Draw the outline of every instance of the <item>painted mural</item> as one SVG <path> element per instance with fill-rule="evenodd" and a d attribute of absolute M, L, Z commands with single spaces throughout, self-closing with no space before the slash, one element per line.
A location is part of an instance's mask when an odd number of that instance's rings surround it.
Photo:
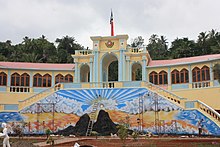
<path fill-rule="evenodd" d="M 102 109 L 108 112 L 109 116 L 115 124 L 126 123 L 130 129 L 139 129 L 140 125 L 137 121 L 138 118 L 143 117 L 141 121 L 141 128 L 145 131 L 155 132 L 155 109 L 158 113 L 159 125 L 159 133 L 182 134 L 198 134 L 198 129 L 197 125 L 199 120 L 203 119 L 204 130 L 203 133 L 209 135 L 220 135 L 220 128 L 213 122 L 198 111 L 196 110 L 183 110 L 182 108 L 163 98 L 145 88 L 119 88 L 109 89 L 88 89 L 60 90 L 32 105 L 25 108 L 18 113 L 0 113 L 0 122 L 20 122 L 22 121 L 27 123 L 25 130 L 26 133 L 42 133 L 48 128 L 54 131 L 61 130 L 71 125 L 74 126 L 81 116 L 86 113 L 91 114 L 95 103 L 98 103 L 97 108 L 97 112 Z"/>

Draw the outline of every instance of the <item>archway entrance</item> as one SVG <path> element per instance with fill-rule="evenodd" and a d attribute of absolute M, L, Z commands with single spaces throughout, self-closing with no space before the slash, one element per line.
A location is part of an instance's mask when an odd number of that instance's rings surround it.
<path fill-rule="evenodd" d="M 142 79 L 142 67 L 140 63 L 134 63 L 132 66 L 132 81 L 141 81 Z"/>
<path fill-rule="evenodd" d="M 89 82 L 90 78 L 90 67 L 86 64 L 85 64 L 81 66 L 80 71 L 80 82 Z"/>
<path fill-rule="evenodd" d="M 102 80 L 103 82 L 112 81 L 118 81 L 118 60 L 116 56 L 117 55 L 115 55 L 112 53 L 107 53 L 103 59 L 102 62 Z"/>

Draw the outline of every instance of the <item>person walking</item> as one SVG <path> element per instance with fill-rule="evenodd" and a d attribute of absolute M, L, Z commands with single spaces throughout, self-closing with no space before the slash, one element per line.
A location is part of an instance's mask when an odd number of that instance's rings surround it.
<path fill-rule="evenodd" d="M 201 136 L 203 128 L 203 119 L 201 119 L 198 123 L 198 128 L 199 134 L 198 132 L 199 136 Z"/>

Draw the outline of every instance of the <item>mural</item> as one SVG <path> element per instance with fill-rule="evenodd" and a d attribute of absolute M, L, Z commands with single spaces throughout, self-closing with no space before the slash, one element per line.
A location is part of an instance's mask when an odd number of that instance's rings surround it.
<path fill-rule="evenodd" d="M 81 116 L 86 113 L 91 114 L 95 106 L 97 109 L 96 114 L 101 110 L 105 110 L 109 115 L 111 119 L 115 124 L 126 123 L 130 129 L 139 129 L 146 131 L 155 132 L 155 113 L 157 112 L 159 122 L 156 126 L 159 133 L 182 134 L 198 134 L 197 122 L 203 119 L 204 129 L 203 133 L 209 135 L 220 135 L 220 128 L 213 122 L 198 111 L 196 110 L 183 110 L 182 108 L 163 98 L 145 88 L 117 88 L 109 89 L 90 89 L 60 90 L 32 105 L 25 108 L 18 113 L 0 113 L 0 122 L 18 122 L 22 121 L 27 122 L 25 129 L 26 133 L 43 133 L 48 128 L 54 131 L 61 130 L 71 125 L 74 126 Z M 139 118 L 141 122 L 136 122 Z"/>

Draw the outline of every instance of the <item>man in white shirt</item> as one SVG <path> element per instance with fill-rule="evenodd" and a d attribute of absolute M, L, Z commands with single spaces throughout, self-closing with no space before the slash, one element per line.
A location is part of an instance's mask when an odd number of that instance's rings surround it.
<path fill-rule="evenodd" d="M 7 130 L 7 126 L 6 123 L 2 123 L 3 131 L 3 133 L 0 133 L 0 137 L 4 137 L 3 143 L 3 147 L 10 147 L 9 138 Z"/>

